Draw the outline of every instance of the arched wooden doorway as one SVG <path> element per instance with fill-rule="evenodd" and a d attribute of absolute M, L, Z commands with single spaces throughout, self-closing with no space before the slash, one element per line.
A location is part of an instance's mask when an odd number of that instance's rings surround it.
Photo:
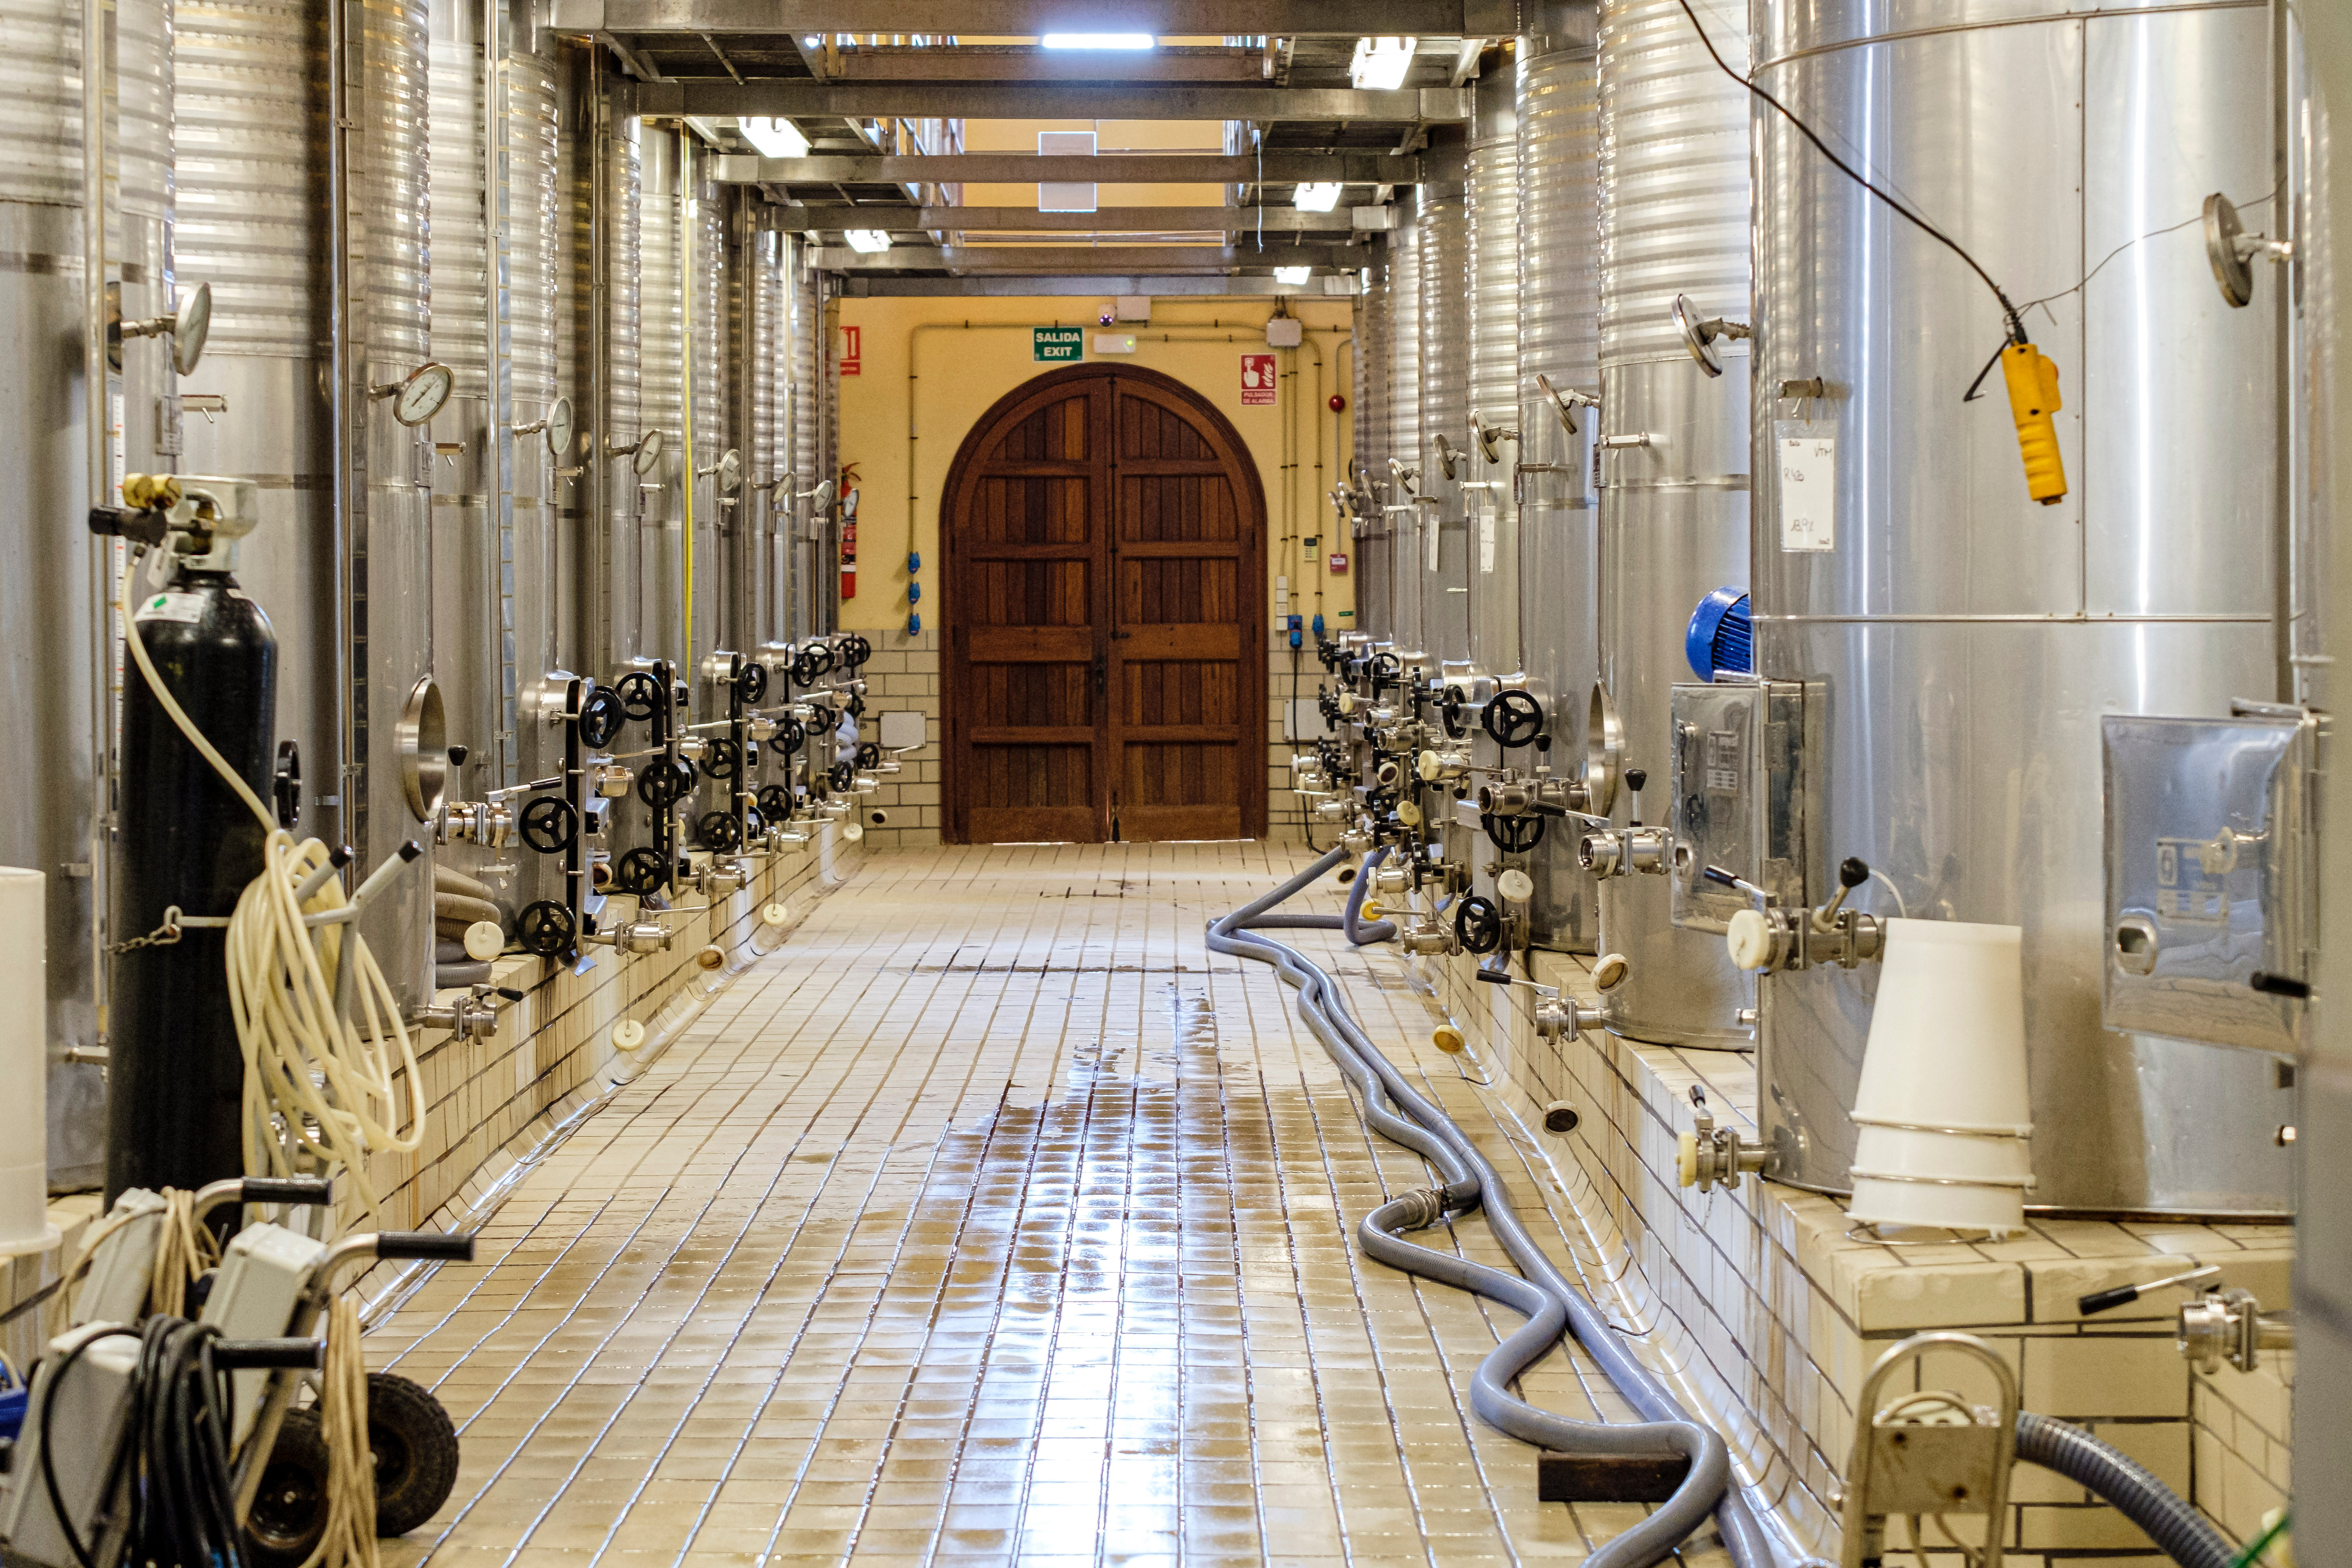
<path fill-rule="evenodd" d="M 946 837 L 957 842 L 1151 840 L 1262 837 L 1266 815 L 1265 510 L 1256 469 L 1231 423 L 1181 382 L 1143 368 L 1090 363 L 1044 374 L 1010 392 L 972 426 L 951 466 L 942 505 Z"/>

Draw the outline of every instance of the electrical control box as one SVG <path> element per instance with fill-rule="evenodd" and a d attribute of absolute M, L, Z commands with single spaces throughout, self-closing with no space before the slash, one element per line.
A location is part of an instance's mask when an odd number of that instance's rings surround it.
<path fill-rule="evenodd" d="M 2316 921 L 2316 881 L 2308 861 L 2316 719 L 2296 709 L 2245 704 L 2229 719 L 2107 715 L 2102 721 L 2105 810 L 2103 1021 L 2107 1028 L 2284 1053 L 2297 1049 Z"/>
<path fill-rule="evenodd" d="M 12 1457 L 5 1501 L 0 1501 L 0 1530 L 5 1530 L 10 1557 L 58 1568 L 77 1568 L 77 1540 L 95 1563 L 118 1562 L 130 1511 L 120 1495 L 127 1479 L 118 1461 L 128 1430 L 141 1339 L 118 1324 L 98 1322 L 73 1329 L 51 1341 L 34 1377 L 22 1431 Z M 65 1533 L 48 1484 L 53 1478 L 72 1535 Z"/>
<path fill-rule="evenodd" d="M 297 1303 L 319 1260 L 328 1249 L 325 1244 L 273 1224 L 250 1225 L 228 1242 L 216 1280 L 202 1311 L 201 1321 L 217 1327 L 228 1340 L 284 1337 L 294 1319 Z M 261 1370 L 240 1370 L 231 1373 L 234 1394 L 232 1446 L 241 1444 L 252 1426 L 269 1373 Z"/>
<path fill-rule="evenodd" d="M 68 1322 L 70 1327 L 89 1323 L 136 1323 L 144 1314 L 167 1205 L 163 1197 L 146 1188 L 131 1187 L 121 1192 L 100 1224 L 104 1224 L 119 1215 L 127 1216 L 121 1226 L 109 1234 L 97 1247 L 86 1275 L 68 1308 Z"/>
<path fill-rule="evenodd" d="M 1753 905 L 1749 894 L 1706 879 L 1706 868 L 1718 866 L 1769 891 L 1776 903 L 1807 901 L 1806 823 L 1809 817 L 1805 762 L 1810 724 L 1819 723 L 1822 703 L 1810 702 L 1805 683 L 1737 680 L 1674 686 L 1670 698 L 1673 746 L 1668 809 L 1672 922 L 1681 928 L 1722 933 L 1734 915 Z"/>

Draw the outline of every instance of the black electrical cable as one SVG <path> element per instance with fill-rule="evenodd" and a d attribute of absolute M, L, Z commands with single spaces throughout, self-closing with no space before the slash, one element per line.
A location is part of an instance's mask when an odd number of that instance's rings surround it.
<path fill-rule="evenodd" d="M 1841 159 L 1809 125 L 1768 90 L 1731 68 L 1717 50 L 1688 0 L 1678 0 L 1705 49 L 1719 69 L 1781 115 L 1804 136 L 1831 164 L 1908 222 L 1953 252 L 1985 283 L 1998 300 L 2013 342 L 2026 342 L 2019 310 L 1994 279 L 1964 247 Z"/>

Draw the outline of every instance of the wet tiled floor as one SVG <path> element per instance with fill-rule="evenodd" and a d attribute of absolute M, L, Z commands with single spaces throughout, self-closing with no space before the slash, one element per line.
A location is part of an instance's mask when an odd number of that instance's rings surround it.
<path fill-rule="evenodd" d="M 1304 863 L 1281 845 L 951 847 L 877 856 L 778 951 L 741 976 L 671 1050 L 530 1173 L 482 1233 L 476 1264 L 446 1267 L 370 1340 L 371 1361 L 433 1385 L 460 1426 L 465 1468 L 443 1515 L 385 1550 L 395 1568 L 748 1568 L 762 1563 L 1480 1563 L 1580 1558 L 1640 1510 L 1538 1503 L 1533 1453 L 1468 1413 L 1469 1373 L 1517 1318 L 1361 1258 L 1351 1227 L 1386 1194 L 1427 1184 L 1419 1159 L 1365 1132 L 1347 1089 L 1269 968 L 1206 952 L 1202 926 Z M 1504 1103 L 1427 1044 L 1433 1016 L 1389 959 L 1349 953 L 1321 933 L 1290 933 L 1345 979 L 1359 1017 L 1480 1137 L 1550 1243 L 1534 1143 Z M 1585 1419 L 1626 1414 L 1581 1359 L 1559 1352 L 1521 1385 L 1538 1404 Z M 1481 1219 L 1420 1237 L 1499 1262 Z M 1331 882 L 1307 903 L 1337 909 Z"/>

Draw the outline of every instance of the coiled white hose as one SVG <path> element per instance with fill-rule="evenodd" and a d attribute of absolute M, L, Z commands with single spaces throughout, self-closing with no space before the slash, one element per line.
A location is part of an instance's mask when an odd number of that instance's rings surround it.
<path fill-rule="evenodd" d="M 264 869 L 241 894 L 226 933 L 227 981 L 246 1070 L 244 1102 L 246 1174 L 294 1175 L 299 1156 L 347 1171 L 372 1220 L 378 1216 L 379 1198 L 366 1160 L 371 1152 L 413 1152 L 423 1145 L 426 1118 L 415 1048 L 400 1007 L 365 942 L 349 921 L 320 925 L 315 942 L 303 916 L 342 910 L 347 900 L 337 878 L 323 876 L 306 901 L 299 892 L 329 863 L 330 848 L 316 837 L 298 843 L 187 715 L 156 671 L 131 614 L 131 584 L 135 561 L 121 575 L 116 603 L 130 653 L 154 696 L 180 731 L 253 812 L 266 833 Z M 354 1019 L 339 1017 L 335 1005 L 337 969 L 349 962 Z"/>
<path fill-rule="evenodd" d="M 318 1412 L 330 1462 L 326 1493 L 328 1518 L 320 1541 L 300 1568 L 377 1568 L 375 1467 L 368 1435 L 368 1384 L 357 1305 L 348 1295 L 339 1295 L 330 1307 Z"/>

